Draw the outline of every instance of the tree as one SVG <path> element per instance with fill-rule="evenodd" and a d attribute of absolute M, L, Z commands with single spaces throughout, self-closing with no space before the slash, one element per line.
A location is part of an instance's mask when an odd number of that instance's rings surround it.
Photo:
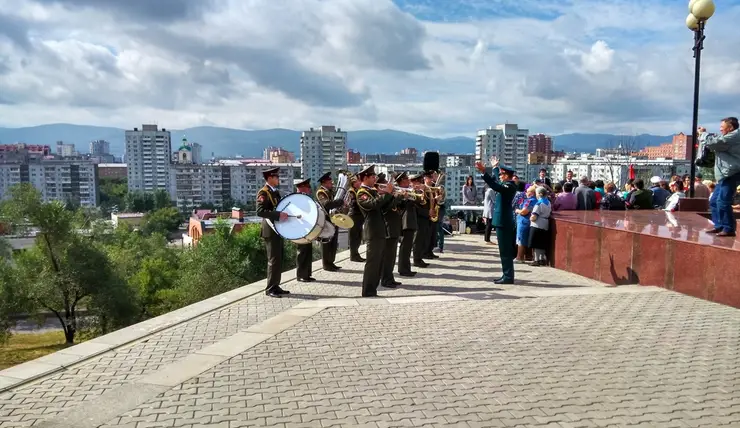
<path fill-rule="evenodd" d="M 143 232 L 147 235 L 158 233 L 166 236 L 170 233 L 178 230 L 179 227 L 182 222 L 182 218 L 180 212 L 174 207 L 168 207 L 147 213 L 144 217 Z"/>
<path fill-rule="evenodd" d="M 164 236 L 157 234 L 146 236 L 138 232 L 131 231 L 128 226 L 120 225 L 106 242 L 105 246 L 112 264 L 116 270 L 118 275 L 126 281 L 131 289 L 137 296 L 138 313 L 140 318 L 158 315 L 179 307 L 168 300 L 179 282 L 179 260 L 177 251 L 167 247 L 167 241 Z"/>
<path fill-rule="evenodd" d="M 24 184 L 10 188 L 10 198 L 3 206 L 3 212 L 11 221 L 16 230 L 34 228 L 36 233 L 36 242 L 33 248 L 14 257 L 15 267 L 14 279 L 18 300 L 23 300 L 30 310 L 48 310 L 58 318 L 63 329 L 67 343 L 73 343 L 78 327 L 78 309 L 83 303 L 90 310 L 110 321 L 108 325 L 123 325 L 130 314 L 125 284 L 116 277 L 107 257 L 90 237 L 83 236 L 77 232 L 76 214 L 66 210 L 64 204 L 59 202 L 43 203 L 39 192 L 31 185 Z"/>
<path fill-rule="evenodd" d="M 619 188 L 621 183 L 616 183 L 622 180 L 626 182 L 629 177 L 622 177 L 618 172 L 626 161 L 630 163 L 638 149 L 638 145 L 636 137 L 623 135 L 609 141 L 605 150 L 604 160 L 609 177 L 603 177 L 604 180 L 614 182 Z M 594 180 L 598 177 L 592 177 Z"/>
<path fill-rule="evenodd" d="M 171 199 L 169 194 L 166 190 L 162 189 L 158 189 L 153 192 L 152 196 L 153 202 L 153 210 L 160 210 L 166 208 L 172 207 Z"/>
<path fill-rule="evenodd" d="M 128 193 L 127 179 L 107 178 L 101 178 L 99 182 L 99 203 L 101 210 L 106 217 L 112 212 L 126 209 L 126 196 Z"/>

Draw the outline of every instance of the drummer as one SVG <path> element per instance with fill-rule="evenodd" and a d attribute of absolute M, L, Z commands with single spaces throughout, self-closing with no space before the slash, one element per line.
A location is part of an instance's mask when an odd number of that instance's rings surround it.
<path fill-rule="evenodd" d="M 261 236 L 265 244 L 267 255 L 267 285 L 265 291 L 266 295 L 276 298 L 280 298 L 285 294 L 290 294 L 290 292 L 282 289 L 279 285 L 281 281 L 283 249 L 283 239 L 273 228 L 271 222 L 283 221 L 288 219 L 288 213 L 275 211 L 281 198 L 278 188 L 279 184 L 279 169 L 278 167 L 263 171 L 263 176 L 266 182 L 265 186 L 258 191 L 256 203 L 257 215 L 263 218 L 261 228 Z"/>
<path fill-rule="evenodd" d="M 312 260 L 313 244 L 309 242 L 306 244 L 296 244 L 297 253 L 296 258 L 296 264 L 297 268 L 296 273 L 298 282 L 312 282 L 316 280 L 315 278 L 311 277 L 312 269 Z M 294 184 L 298 193 L 304 194 L 310 197 L 311 193 L 310 178 L 298 179 L 294 180 Z"/>
<path fill-rule="evenodd" d="M 316 199 L 326 212 L 327 216 L 333 209 L 342 207 L 344 203 L 343 199 L 335 200 L 334 184 L 331 176 L 331 172 L 327 172 L 319 178 L 320 186 L 316 194 Z M 322 261 L 323 269 L 330 272 L 335 272 L 342 268 L 335 264 L 336 255 L 338 247 L 338 228 L 335 228 L 334 236 L 331 240 L 322 244 Z"/>

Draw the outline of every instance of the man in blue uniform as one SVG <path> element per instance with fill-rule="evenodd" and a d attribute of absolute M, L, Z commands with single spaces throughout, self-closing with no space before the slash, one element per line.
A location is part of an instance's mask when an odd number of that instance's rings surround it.
<path fill-rule="evenodd" d="M 493 282 L 497 284 L 514 284 L 514 242 L 515 242 L 513 213 L 510 207 L 516 192 L 516 186 L 513 180 L 515 170 L 505 166 L 499 166 L 499 158 L 491 157 L 491 165 L 493 169 L 492 174 L 486 173 L 484 164 L 476 162 L 476 169 L 483 174 L 483 179 L 489 187 L 496 192 L 495 206 L 491 221 L 496 232 L 503 273 L 502 277 Z"/>

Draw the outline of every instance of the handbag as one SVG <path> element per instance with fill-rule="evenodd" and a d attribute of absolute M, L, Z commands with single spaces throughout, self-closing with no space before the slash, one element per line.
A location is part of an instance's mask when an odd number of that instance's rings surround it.
<path fill-rule="evenodd" d="M 696 166 L 704 168 L 713 168 L 715 165 L 715 153 L 708 148 L 705 144 L 701 144 L 699 149 L 699 153 L 695 162 Z"/>

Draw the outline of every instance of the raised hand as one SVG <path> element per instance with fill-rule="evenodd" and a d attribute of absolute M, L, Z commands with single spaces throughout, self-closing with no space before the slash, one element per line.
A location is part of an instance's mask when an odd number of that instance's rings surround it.
<path fill-rule="evenodd" d="M 498 167 L 499 163 L 499 161 L 498 157 L 494 156 L 493 155 L 490 159 L 491 166 L 494 168 Z"/>
<path fill-rule="evenodd" d="M 484 173 L 485 171 L 485 166 L 480 162 L 476 162 L 475 165 L 475 167 L 479 172 Z"/>

